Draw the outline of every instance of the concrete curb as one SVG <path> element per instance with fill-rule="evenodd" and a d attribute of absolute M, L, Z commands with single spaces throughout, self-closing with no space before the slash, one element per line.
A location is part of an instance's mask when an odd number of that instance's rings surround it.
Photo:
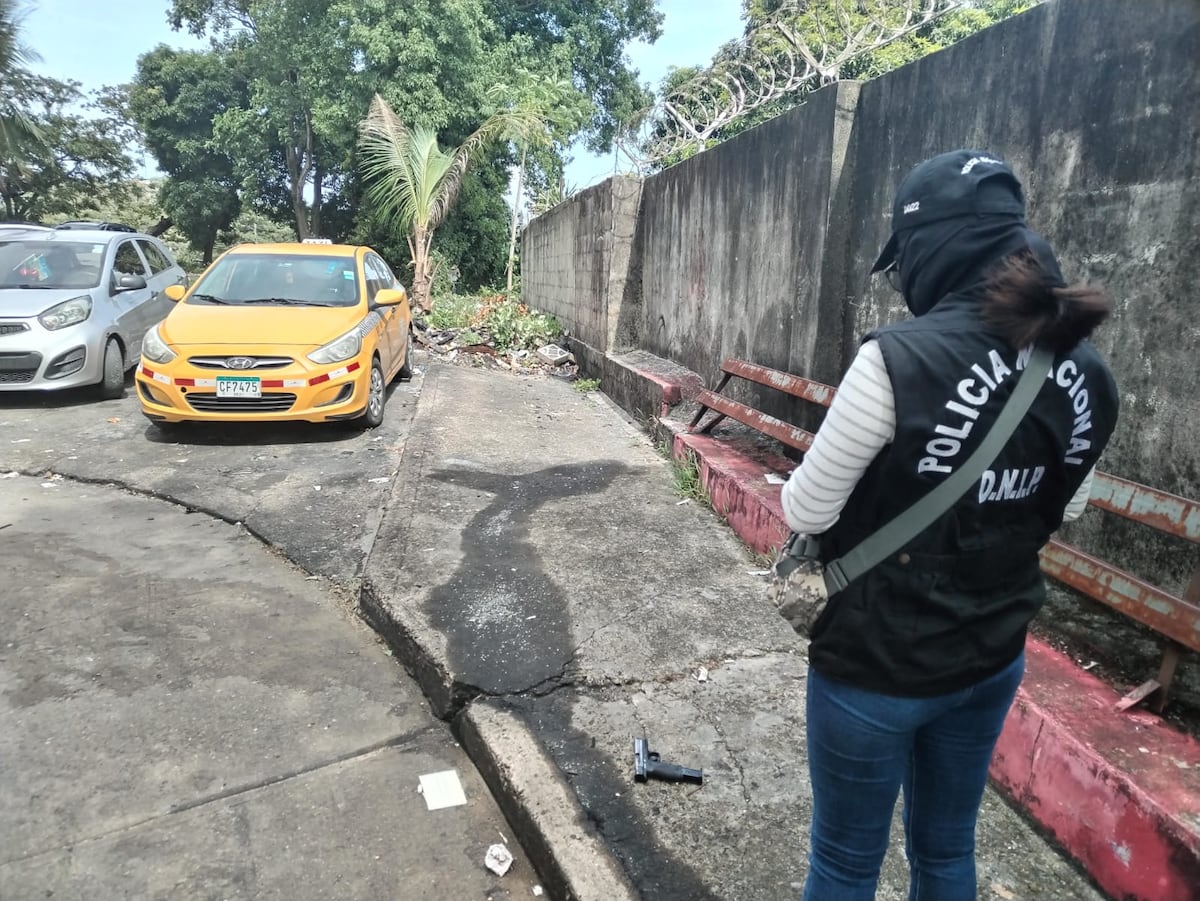
<path fill-rule="evenodd" d="M 455 730 L 472 761 L 476 764 L 552 897 L 569 901 L 635 901 L 639 897 L 600 836 L 589 823 L 570 786 L 520 717 L 491 701 L 475 701 L 454 722 Z"/>
<path fill-rule="evenodd" d="M 1063 845 L 1107 892 L 1122 898 L 1151 898 L 1157 901 L 1193 901 L 1200 896 L 1200 782 L 1186 774 L 1200 772 L 1200 743 L 1164 724 L 1157 716 L 1141 711 L 1115 712 L 1120 694 L 1041 641 L 1028 640 L 1026 676 L 1008 718 L 991 767 L 993 781 Z"/>
<path fill-rule="evenodd" d="M 1118 713 L 1113 709 L 1119 694 L 1042 642 L 1032 637 L 1027 642 L 1027 674 L 1008 719 L 991 768 L 993 782 L 1061 845 L 1105 891 L 1116 897 L 1152 901 L 1197 901 L 1200 897 L 1200 743 L 1148 713 Z M 782 457 L 771 458 L 708 436 L 690 433 L 681 421 L 660 420 L 655 427 L 669 440 L 676 460 L 694 456 L 714 507 L 749 546 L 763 554 L 777 549 L 788 532 L 779 497 L 780 485 L 767 483 L 765 473 L 785 474 L 796 464 Z"/>

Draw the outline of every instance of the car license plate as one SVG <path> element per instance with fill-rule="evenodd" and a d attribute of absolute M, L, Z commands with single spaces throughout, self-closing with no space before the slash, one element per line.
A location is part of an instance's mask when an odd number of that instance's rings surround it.
<path fill-rule="evenodd" d="M 218 398 L 258 398 L 262 397 L 261 388 L 261 379 L 257 377 L 229 376 L 219 376 L 216 380 L 216 394 Z"/>

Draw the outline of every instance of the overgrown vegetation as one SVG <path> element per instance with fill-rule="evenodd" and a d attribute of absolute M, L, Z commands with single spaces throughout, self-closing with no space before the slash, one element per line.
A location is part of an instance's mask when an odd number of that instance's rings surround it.
<path fill-rule="evenodd" d="M 483 291 L 474 295 L 448 293 L 437 297 L 426 322 L 433 328 L 441 330 L 459 329 L 458 344 L 490 344 L 498 353 L 526 350 L 531 351 L 556 341 L 562 334 L 561 326 L 553 316 L 533 310 L 521 302 L 518 295 L 492 291 Z"/>
<path fill-rule="evenodd" d="M 581 393 L 590 393 L 598 390 L 601 384 L 599 379 L 578 379 L 572 383 L 575 390 Z"/>

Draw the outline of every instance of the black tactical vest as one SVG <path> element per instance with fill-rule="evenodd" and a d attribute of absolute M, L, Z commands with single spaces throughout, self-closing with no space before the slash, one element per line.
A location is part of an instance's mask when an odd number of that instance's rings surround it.
<path fill-rule="evenodd" d="M 1056 359 L 1052 372 L 1004 450 L 974 487 L 943 516 L 901 550 L 836 595 L 813 628 L 810 661 L 822 674 L 875 692 L 904 696 L 931 696 L 963 689 L 1005 668 L 1023 649 L 1027 624 L 1043 603 L 1045 592 L 1037 553 L 1059 526 L 1064 509 L 1099 456 L 1115 426 L 1119 399 L 1112 375 L 1092 345 L 1086 342 Z M 821 536 L 823 558 L 835 559 L 922 497 L 972 454 L 996 419 L 1024 367 L 1029 352 L 1017 353 L 981 321 L 977 299 L 950 295 L 927 314 L 868 334 L 879 342 L 895 393 L 896 437 L 870 465 L 835 525 Z"/>

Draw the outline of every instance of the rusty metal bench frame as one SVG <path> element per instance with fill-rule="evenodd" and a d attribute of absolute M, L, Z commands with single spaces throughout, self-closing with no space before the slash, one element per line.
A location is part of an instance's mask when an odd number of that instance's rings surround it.
<path fill-rule="evenodd" d="M 1116 707 L 1124 711 L 1147 699 L 1157 712 L 1163 712 L 1181 655 L 1187 651 L 1200 652 L 1200 561 L 1182 597 L 1177 596 L 1055 538 L 1041 552 L 1041 566 L 1045 574 L 1159 633 L 1165 640 L 1158 674 L 1127 694 Z M 722 378 L 714 390 L 702 390 L 697 399 L 700 406 L 689 427 L 690 432 L 708 433 L 727 416 L 803 453 L 810 449 L 814 434 L 719 394 L 735 376 L 828 408 L 837 392 L 834 387 L 738 359 L 727 359 L 721 364 Z M 1200 503 L 1099 471 L 1095 473 L 1089 505 L 1195 544 L 1200 544 Z M 717 414 L 701 428 L 699 423 L 709 411 Z"/>

